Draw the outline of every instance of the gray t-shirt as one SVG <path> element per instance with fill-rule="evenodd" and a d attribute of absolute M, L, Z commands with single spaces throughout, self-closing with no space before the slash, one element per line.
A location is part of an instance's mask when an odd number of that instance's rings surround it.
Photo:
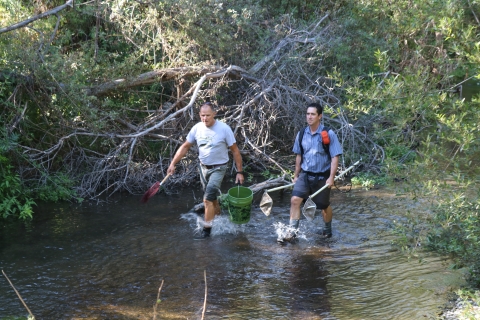
<path fill-rule="evenodd" d="M 199 151 L 199 160 L 206 165 L 213 165 L 227 163 L 229 159 L 228 154 L 228 148 L 232 146 L 236 141 L 234 137 L 233 132 L 230 127 L 226 124 L 217 120 L 216 120 L 213 126 L 207 127 L 204 123 L 200 122 L 198 123 L 191 129 L 186 138 L 189 143 L 197 143 Z"/>

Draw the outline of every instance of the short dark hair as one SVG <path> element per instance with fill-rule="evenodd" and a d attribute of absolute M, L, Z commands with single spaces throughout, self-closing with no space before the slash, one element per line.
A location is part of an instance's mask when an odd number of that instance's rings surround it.
<path fill-rule="evenodd" d="M 309 103 L 311 104 L 307 105 L 307 109 L 310 108 L 316 108 L 318 114 L 322 114 L 323 112 L 323 107 L 318 103 Z"/>
<path fill-rule="evenodd" d="M 209 101 L 208 101 L 204 103 L 200 106 L 199 110 L 200 109 L 204 107 L 210 107 L 213 112 L 214 110 L 214 113 L 217 109 L 216 105 L 213 103 Z"/>

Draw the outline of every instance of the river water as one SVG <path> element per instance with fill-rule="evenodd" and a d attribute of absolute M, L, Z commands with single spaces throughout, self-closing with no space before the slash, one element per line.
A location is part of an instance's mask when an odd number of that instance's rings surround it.
<path fill-rule="evenodd" d="M 434 319 L 446 302 L 448 293 L 464 283 L 460 272 L 448 270 L 448 260 L 431 254 L 418 259 L 409 259 L 391 245 L 393 223 L 407 211 L 419 210 L 424 206 L 380 190 L 353 190 L 349 193 L 332 192 L 334 214 L 332 239 L 323 240 L 316 234 L 323 222 L 318 216 L 312 223 L 302 218 L 300 226 L 303 237 L 293 244 L 277 245 L 275 225 L 288 222 L 289 194 L 272 193 L 274 206 L 268 218 L 258 208 L 258 195 L 253 207 L 250 223 L 235 226 L 228 219 L 228 211 L 216 219 L 212 238 L 196 242 L 193 237 L 197 224 L 197 215 L 189 212 L 200 193 L 189 189 L 178 195 L 168 196 L 159 193 L 146 204 L 139 204 L 139 197 L 128 196 L 112 198 L 110 203 L 44 206 L 31 224 L 2 226 L 0 240 L 0 267 L 8 276 L 37 319 L 151 319 L 160 285 L 163 279 L 156 319 L 201 319 L 205 295 L 205 274 L 207 287 L 206 319 Z M 0 282 L 0 319 L 10 316 L 26 316 L 27 312 L 4 277 Z"/>

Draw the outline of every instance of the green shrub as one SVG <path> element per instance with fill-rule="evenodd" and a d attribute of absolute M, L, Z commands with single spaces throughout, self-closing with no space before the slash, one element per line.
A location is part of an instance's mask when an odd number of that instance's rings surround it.
<path fill-rule="evenodd" d="M 471 279 L 477 286 L 480 285 L 480 214 L 480 199 L 473 200 L 469 200 L 463 192 L 452 192 L 452 194 L 444 194 L 438 205 L 434 208 L 429 230 L 426 237 L 427 245 L 432 249 L 441 253 L 453 255 L 456 267 L 465 267 L 469 268 Z"/>
<path fill-rule="evenodd" d="M 49 175 L 45 177 L 47 179 L 41 179 L 46 181 L 43 185 L 39 185 L 36 189 L 31 191 L 31 195 L 33 198 L 48 202 L 52 202 L 67 201 L 74 199 L 78 202 L 82 202 L 84 199 L 77 197 L 75 190 L 73 189 L 74 185 L 74 181 L 66 175 L 60 172 L 53 175 Z"/>
<path fill-rule="evenodd" d="M 12 171 L 13 167 L 8 163 L 8 159 L 0 155 L 0 213 L 2 218 L 7 218 L 11 216 L 14 216 L 24 220 L 32 218 L 33 211 L 32 206 L 36 204 L 31 198 L 25 195 L 18 174 Z"/>
<path fill-rule="evenodd" d="M 383 175 L 377 175 L 371 172 L 360 172 L 355 176 L 351 178 L 352 185 L 357 186 L 361 186 L 367 189 L 370 189 L 380 185 L 386 185 L 388 180 L 388 177 L 382 174 Z"/>

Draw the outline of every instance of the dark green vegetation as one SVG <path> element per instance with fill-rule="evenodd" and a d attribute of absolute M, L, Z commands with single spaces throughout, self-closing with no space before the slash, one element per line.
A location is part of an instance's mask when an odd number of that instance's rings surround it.
<path fill-rule="evenodd" d="M 233 64 L 248 71 L 208 80 L 202 84 L 197 103 L 209 98 L 223 106 L 222 114 L 233 126 L 241 122 L 238 132 L 241 149 L 250 152 L 246 159 L 249 170 L 277 172 L 278 168 L 262 156 L 261 151 L 283 165 L 286 172 L 292 169 L 291 144 L 293 135 L 303 124 L 303 107 L 309 96 L 326 102 L 330 126 L 336 129 L 348 127 L 352 133 L 343 135 L 346 165 L 363 157 L 365 165 L 357 183 L 370 187 L 374 184 L 402 181 L 407 193 L 428 203 L 425 212 L 414 212 L 409 223 L 397 226 L 404 236 L 402 244 L 405 248 L 427 247 L 453 256 L 458 267 L 468 267 L 473 285 L 480 286 L 479 192 L 480 100 L 475 96 L 467 101 L 462 96 L 462 84 L 480 81 L 479 0 L 321 1 L 192 1 L 106 1 L 75 1 L 75 8 L 67 8 L 25 26 L 0 33 L 0 205 L 2 217 L 31 218 L 35 201 L 79 200 L 124 191 L 139 194 L 163 174 L 170 157 L 187 130 L 195 121 L 185 111 L 154 130 L 144 131 L 189 103 L 196 81 L 209 70 L 214 72 Z M 0 27 L 4 28 L 61 5 L 63 1 L 35 1 L 0 0 Z M 252 100 L 245 110 L 253 123 L 242 122 L 237 106 Z M 171 183 L 186 184 L 192 181 L 186 168 L 179 179 L 171 179 Z M 247 100 L 246 91 L 259 98 Z"/>

